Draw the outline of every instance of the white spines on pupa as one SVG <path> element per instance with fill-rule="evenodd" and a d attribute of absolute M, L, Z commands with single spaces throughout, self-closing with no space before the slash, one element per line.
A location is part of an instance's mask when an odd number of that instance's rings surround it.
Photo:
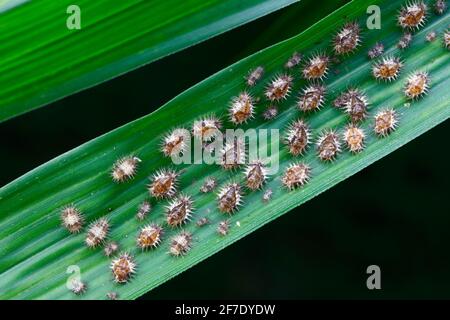
<path fill-rule="evenodd" d="M 219 134 L 220 134 L 220 130 L 222 126 L 220 119 L 219 119 L 214 116 L 207 116 L 193 122 L 192 131 L 194 137 L 204 142 L 208 142 L 212 140 Z"/>
<path fill-rule="evenodd" d="M 168 225 L 173 227 L 178 226 L 184 224 L 191 219 L 191 216 L 194 209 L 193 205 L 193 201 L 191 197 L 186 195 L 180 195 L 170 202 L 168 206 L 166 206 L 166 221 Z"/>
<path fill-rule="evenodd" d="M 316 54 L 309 58 L 304 67 L 302 71 L 303 77 L 307 80 L 321 80 L 326 77 L 329 67 L 330 62 L 330 58 L 323 54 Z"/>
<path fill-rule="evenodd" d="M 125 252 L 121 254 L 117 258 L 113 260 L 110 267 L 112 271 L 115 282 L 122 284 L 128 282 L 135 273 L 136 271 L 136 263 L 133 257 L 129 253 Z"/>
<path fill-rule="evenodd" d="M 218 207 L 221 212 L 231 214 L 238 210 L 239 206 L 241 205 L 243 200 L 242 196 L 241 186 L 237 183 L 232 182 L 226 185 L 219 191 L 217 199 L 218 199 Z"/>
<path fill-rule="evenodd" d="M 434 7 L 434 11 L 437 13 L 435 14 L 441 15 L 445 13 L 447 9 L 447 5 L 446 1 L 448 0 L 435 0 Z"/>
<path fill-rule="evenodd" d="M 157 224 L 151 224 L 141 228 L 136 240 L 137 244 L 137 246 L 143 250 L 146 250 L 152 248 L 156 248 L 160 243 L 162 238 L 163 232 L 163 228 Z"/>
<path fill-rule="evenodd" d="M 233 98 L 230 105 L 229 110 L 230 119 L 233 124 L 241 124 L 245 123 L 249 120 L 254 117 L 254 109 L 255 109 L 253 97 L 247 92 L 243 92 L 238 96 Z"/>
<path fill-rule="evenodd" d="M 148 201 L 143 201 L 139 206 L 136 214 L 136 218 L 140 221 L 144 220 L 146 217 L 150 212 L 152 208 L 151 203 Z"/>
<path fill-rule="evenodd" d="M 264 162 L 260 160 L 256 160 L 248 164 L 244 172 L 245 182 L 247 187 L 252 190 L 256 190 L 261 188 L 267 180 L 268 174 L 268 170 Z"/>
<path fill-rule="evenodd" d="M 304 185 L 309 181 L 311 174 L 311 170 L 310 166 L 304 163 L 294 163 L 287 167 L 281 179 L 283 186 L 290 190 L 300 187 Z"/>
<path fill-rule="evenodd" d="M 333 130 L 325 130 L 319 137 L 317 143 L 317 150 L 319 158 L 324 161 L 333 161 L 336 157 L 341 151 L 341 145 L 338 134 Z"/>
<path fill-rule="evenodd" d="M 266 120 L 271 120 L 275 118 L 278 114 L 278 108 L 276 105 L 270 104 L 263 113 L 263 118 Z"/>
<path fill-rule="evenodd" d="M 225 220 L 220 222 L 217 228 L 217 231 L 219 235 L 224 236 L 228 235 L 229 230 L 230 226 L 230 222 L 229 220 Z"/>
<path fill-rule="evenodd" d="M 107 243 L 106 243 L 104 247 L 104 252 L 105 256 L 109 257 L 113 255 L 119 250 L 119 246 L 116 242 L 112 241 Z"/>
<path fill-rule="evenodd" d="M 443 38 L 443 44 L 445 48 L 450 49 L 450 30 L 446 30 L 444 33 Z"/>
<path fill-rule="evenodd" d="M 132 156 L 129 156 L 118 159 L 114 164 L 112 169 L 111 176 L 114 182 L 120 183 L 133 178 L 137 171 L 138 165 L 141 161 L 138 157 Z"/>
<path fill-rule="evenodd" d="M 299 52 L 294 52 L 292 55 L 285 64 L 284 67 L 287 69 L 291 69 L 296 66 L 299 65 L 303 57 L 302 54 L 298 53 Z"/>
<path fill-rule="evenodd" d="M 261 66 L 259 66 L 254 69 L 249 71 L 249 74 L 245 77 L 247 85 L 249 86 L 253 86 L 260 80 L 264 73 L 264 68 Z"/>
<path fill-rule="evenodd" d="M 87 289 L 87 285 L 83 282 L 80 280 L 76 278 L 75 278 L 70 281 L 70 289 L 73 293 L 77 295 L 81 295 L 85 293 Z"/>
<path fill-rule="evenodd" d="M 418 0 L 413 1 L 408 3 L 402 7 L 398 16 L 398 23 L 402 28 L 407 29 L 418 29 L 423 26 L 426 20 L 427 11 L 428 9 L 426 4 L 422 1 Z"/>
<path fill-rule="evenodd" d="M 235 137 L 232 142 L 227 142 L 220 152 L 221 160 L 220 164 L 226 170 L 239 168 L 238 167 L 245 163 L 246 156 L 245 149 L 245 144 L 242 138 Z"/>
<path fill-rule="evenodd" d="M 362 151 L 364 148 L 364 143 L 366 135 L 363 129 L 354 124 L 349 124 L 345 129 L 343 134 L 343 138 L 348 148 L 352 153 L 356 153 Z"/>
<path fill-rule="evenodd" d="M 189 146 L 190 135 L 189 131 L 183 128 L 178 128 L 173 130 L 163 138 L 162 145 L 162 151 L 165 156 L 169 157 L 182 155 L 186 151 L 188 144 Z"/>
<path fill-rule="evenodd" d="M 387 109 L 380 110 L 375 116 L 375 120 L 374 131 L 378 136 L 385 137 L 396 129 L 398 124 L 398 116 L 395 110 L 391 108 L 385 108 Z"/>
<path fill-rule="evenodd" d="M 299 99 L 297 104 L 300 110 L 305 112 L 312 111 L 316 111 L 320 109 L 323 104 L 325 99 L 324 100 L 326 90 L 325 86 L 316 84 L 312 84 L 314 85 L 310 85 L 304 89 Z"/>
<path fill-rule="evenodd" d="M 349 22 L 344 25 L 338 32 L 335 36 L 333 40 L 333 49 L 337 55 L 347 54 L 353 52 L 357 48 L 361 41 L 360 32 L 361 32 L 359 24 L 356 22 Z"/>
<path fill-rule="evenodd" d="M 174 170 L 167 169 L 160 170 L 151 177 L 151 183 L 148 188 L 150 195 L 154 197 L 159 199 L 164 198 L 170 198 L 174 196 L 176 192 L 178 180 L 179 173 Z"/>
<path fill-rule="evenodd" d="M 89 225 L 85 241 L 86 245 L 91 248 L 94 248 L 102 244 L 103 244 L 107 237 L 109 232 L 110 226 L 109 222 L 107 218 L 100 218 Z"/>
<path fill-rule="evenodd" d="M 430 80 L 429 76 L 427 72 L 419 71 L 415 71 L 409 75 L 406 81 L 404 88 L 404 93 L 407 98 L 412 100 L 417 99 L 427 94 L 430 86 Z"/>
<path fill-rule="evenodd" d="M 402 61 L 398 58 L 394 57 L 388 57 L 383 59 L 373 64 L 372 69 L 372 73 L 375 78 L 387 81 L 395 80 L 398 76 L 403 65 Z"/>
<path fill-rule="evenodd" d="M 183 231 L 178 234 L 172 237 L 170 242 L 170 246 L 169 253 L 174 256 L 181 256 L 185 255 L 191 250 L 192 246 L 192 240 L 193 238 L 191 233 L 186 231 Z"/>
<path fill-rule="evenodd" d="M 62 209 L 60 217 L 61 217 L 62 225 L 71 233 L 76 233 L 80 232 L 83 226 L 84 222 L 84 218 L 81 212 L 78 208 L 73 205 L 68 205 Z"/>
<path fill-rule="evenodd" d="M 300 155 L 305 151 L 309 143 L 310 143 L 311 131 L 307 123 L 304 120 L 300 119 L 291 123 L 287 129 L 287 134 L 284 139 L 284 143 L 288 146 L 290 153 L 295 156 Z"/>
<path fill-rule="evenodd" d="M 341 109 L 348 114 L 352 122 L 359 122 L 365 120 L 367 116 L 367 111 L 369 103 L 367 98 L 364 92 L 357 88 L 351 88 L 346 91 L 342 93 L 339 97 L 334 100 L 334 106 Z"/>
<path fill-rule="evenodd" d="M 265 93 L 266 98 L 270 101 L 278 101 L 286 99 L 289 95 L 291 91 L 293 78 L 290 75 L 285 74 L 279 75 L 274 78 L 269 84 L 266 88 Z"/>
<path fill-rule="evenodd" d="M 385 49 L 383 43 L 379 42 L 378 42 L 368 51 L 368 55 L 370 59 L 373 59 L 378 57 L 382 55 L 383 54 Z"/>
<path fill-rule="evenodd" d="M 405 49 L 409 47 L 412 41 L 413 37 L 411 33 L 409 32 L 404 32 L 404 33 L 400 39 L 399 40 L 397 44 L 397 48 L 401 49 Z"/>

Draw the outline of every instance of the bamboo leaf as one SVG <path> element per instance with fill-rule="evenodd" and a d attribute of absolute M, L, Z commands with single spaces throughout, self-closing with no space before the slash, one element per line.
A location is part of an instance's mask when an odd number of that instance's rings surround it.
<path fill-rule="evenodd" d="M 402 32 L 396 25 L 396 14 L 403 1 L 361 0 L 351 2 L 301 34 L 255 54 L 214 75 L 183 93 L 155 112 L 81 146 L 47 163 L 4 187 L 0 191 L 0 298 L 29 299 L 103 299 L 108 291 L 117 291 L 121 299 L 135 298 L 159 285 L 281 215 L 337 184 L 447 119 L 450 115 L 449 102 L 450 71 L 449 52 L 442 45 L 442 34 L 449 22 L 449 16 L 430 16 L 425 27 L 416 32 L 410 48 L 400 52 L 395 46 Z M 169 129 L 182 126 L 189 128 L 193 121 L 206 114 L 225 115 L 230 99 L 246 88 L 242 77 L 252 68 L 263 64 L 266 69 L 263 81 L 251 89 L 252 95 L 261 96 L 267 81 L 282 70 L 285 62 L 295 50 L 309 55 L 320 50 L 329 50 L 329 39 L 345 21 L 358 20 L 361 26 L 365 26 L 367 5 L 378 4 L 383 10 L 382 30 L 364 30 L 363 45 L 357 52 L 346 57 L 336 64 L 326 81 L 329 94 L 326 105 L 320 112 L 304 115 L 296 107 L 296 93 L 282 103 L 280 116 L 269 122 L 261 120 L 262 103 L 258 107 L 258 116 L 243 128 L 285 129 L 289 122 L 302 116 L 310 123 L 315 137 L 325 128 L 343 128 L 348 117 L 331 106 L 333 99 L 350 86 L 357 86 L 365 91 L 371 103 L 370 118 L 362 124 L 368 134 L 367 148 L 357 156 L 344 151 L 332 164 L 319 161 L 313 147 L 303 157 L 291 157 L 283 147 L 276 155 L 280 158 L 280 171 L 270 179 L 267 186 L 274 191 L 273 200 L 265 205 L 261 200 L 263 191 L 247 192 L 243 207 L 230 218 L 232 229 L 227 237 L 219 237 L 216 232 L 217 223 L 227 217 L 218 212 L 215 194 L 202 194 L 198 191 L 206 176 L 216 176 L 221 183 L 241 178 L 242 172 L 229 173 L 214 165 L 180 165 L 184 170 L 180 182 L 181 191 L 194 197 L 196 203 L 195 220 L 207 215 L 212 223 L 200 229 L 192 221 L 185 227 L 194 234 L 193 248 L 186 256 L 178 259 L 168 255 L 169 238 L 179 230 L 168 230 L 161 246 L 154 251 L 142 252 L 136 248 L 135 240 L 140 224 L 134 217 L 138 206 L 147 196 L 148 176 L 160 168 L 170 165 L 171 161 L 161 156 L 160 141 Z M 90 221 L 102 216 L 109 216 L 113 226 L 111 238 L 119 242 L 122 248 L 135 254 L 138 265 L 137 276 L 129 283 L 119 286 L 113 282 L 109 267 L 110 260 L 102 255 L 101 250 L 88 250 L 83 243 L 85 234 L 70 235 L 60 226 L 59 215 L 61 207 L 69 203 L 76 203 Z M 388 83 L 375 81 L 371 75 L 371 62 L 367 57 L 367 50 L 378 41 L 383 41 L 387 54 L 400 55 L 406 64 L 398 80 Z M 305 187 L 289 192 L 281 187 L 280 176 L 288 164 L 298 160 L 307 161 L 312 167 L 312 179 Z M 138 154 L 143 161 L 138 173 L 132 181 L 120 185 L 112 183 L 109 175 L 111 166 L 118 157 L 132 153 Z M 425 70 L 430 73 L 432 84 L 429 94 L 420 100 L 407 103 L 402 90 L 407 75 L 413 70 Z M 398 130 L 384 138 L 373 135 L 373 115 L 379 110 L 391 106 L 401 115 Z M 72 265 L 80 267 L 82 279 L 90 287 L 84 296 L 75 296 L 66 288 L 67 268 Z M 163 223 L 165 200 L 155 203 L 148 221 Z M 305 86 L 305 81 L 300 80 L 298 69 L 293 72 L 295 93 Z M 431 31 L 436 31 L 440 38 L 429 44 L 424 37 Z"/>
<path fill-rule="evenodd" d="M 81 30 L 69 30 L 66 26 L 66 21 L 70 15 L 66 13 L 67 9 L 74 2 L 66 0 L 57 1 L 42 0 L 40 1 L 16 1 L 0 3 L 0 57 L 0 74 L 0 122 L 34 109 L 127 72 L 136 68 L 193 45 L 291 4 L 299 0 L 231 0 L 226 2 L 218 0 L 200 1 L 196 0 L 182 1 L 173 0 L 157 1 L 134 0 L 121 2 L 106 0 L 91 1 L 85 0 L 76 1 L 80 11 Z"/>

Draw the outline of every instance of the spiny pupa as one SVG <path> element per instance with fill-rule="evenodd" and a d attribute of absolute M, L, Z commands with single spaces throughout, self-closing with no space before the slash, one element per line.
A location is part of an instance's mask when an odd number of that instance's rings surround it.
<path fill-rule="evenodd" d="M 193 125 L 192 130 L 193 136 L 201 140 L 201 141 L 208 142 L 215 138 L 220 132 L 222 125 L 220 120 L 214 116 L 209 116 L 195 121 Z"/>
<path fill-rule="evenodd" d="M 417 71 L 409 75 L 407 79 L 405 84 L 404 91 L 405 96 L 409 99 L 417 99 L 424 95 L 428 93 L 430 82 L 429 76 L 427 72 Z"/>
<path fill-rule="evenodd" d="M 149 201 L 143 201 L 139 206 L 136 215 L 137 220 L 141 221 L 144 220 L 149 213 L 151 211 L 152 207 Z"/>
<path fill-rule="evenodd" d="M 237 183 L 230 183 L 221 188 L 218 194 L 218 207 L 221 212 L 231 214 L 235 212 L 242 203 L 242 196 L 241 186 Z"/>
<path fill-rule="evenodd" d="M 193 201 L 190 196 L 184 195 L 179 195 L 176 199 L 172 200 L 166 208 L 166 218 L 167 224 L 173 227 L 182 225 L 183 224 L 190 220 L 193 209 L 194 211 L 193 205 Z"/>
<path fill-rule="evenodd" d="M 291 190 L 304 185 L 309 181 L 311 173 L 311 169 L 307 164 L 303 163 L 293 163 L 286 169 L 282 177 L 282 183 L 287 189 Z"/>
<path fill-rule="evenodd" d="M 123 284 L 129 281 L 136 271 L 136 263 L 133 257 L 128 252 L 124 252 L 117 258 L 113 260 L 110 267 L 112 271 L 115 282 Z"/>
<path fill-rule="evenodd" d="M 284 142 L 288 147 L 291 154 L 295 156 L 302 154 L 306 149 L 310 141 L 311 132 L 309 126 L 304 120 L 300 119 L 292 122 L 289 126 L 287 130 L 287 134 L 285 137 Z"/>
<path fill-rule="evenodd" d="M 311 111 L 316 111 L 320 109 L 324 102 L 325 90 L 326 90 L 324 86 L 320 85 L 313 84 L 303 89 L 303 93 L 301 95 L 297 105 L 298 105 L 299 109 L 306 112 Z"/>
<path fill-rule="evenodd" d="M 289 96 L 291 90 L 293 78 L 290 75 L 284 74 L 275 77 L 266 88 L 265 95 L 269 101 L 279 101 L 285 99 Z"/>
<path fill-rule="evenodd" d="M 398 118 L 397 114 L 395 110 L 390 108 L 389 108 L 379 111 L 375 116 L 375 123 L 374 130 L 376 134 L 383 137 L 386 136 L 397 128 L 398 122 Z"/>
<path fill-rule="evenodd" d="M 113 255 L 119 250 L 119 246 L 116 242 L 112 241 L 107 243 L 106 243 L 104 247 L 104 252 L 105 256 L 109 257 Z"/>
<path fill-rule="evenodd" d="M 330 61 L 329 57 L 323 54 L 316 54 L 308 59 L 308 61 L 304 67 L 302 71 L 303 77 L 308 80 L 322 80 L 327 74 L 329 66 Z"/>
<path fill-rule="evenodd" d="M 403 65 L 400 59 L 396 57 L 388 57 L 381 60 L 375 63 L 372 67 L 372 73 L 375 78 L 378 79 L 389 81 L 395 80 L 398 76 Z"/>
<path fill-rule="evenodd" d="M 296 52 L 295 51 L 285 64 L 285 68 L 288 69 L 290 69 L 300 64 L 301 60 L 302 60 L 302 56 L 300 53 Z"/>
<path fill-rule="evenodd" d="M 410 45 L 412 41 L 412 37 L 413 37 L 411 33 L 409 32 L 405 32 L 399 40 L 397 44 L 397 47 L 400 49 L 405 49 L 410 46 Z"/>
<path fill-rule="evenodd" d="M 334 38 L 333 43 L 334 50 L 336 54 L 340 55 L 349 53 L 355 50 L 361 41 L 360 36 L 360 25 L 356 22 L 349 22 L 344 25 L 342 29 L 338 32 Z"/>
<path fill-rule="evenodd" d="M 367 111 L 369 103 L 367 98 L 363 91 L 362 91 L 357 88 L 350 88 L 339 96 L 334 102 L 334 106 L 341 109 L 349 115 L 352 122 L 359 122 L 367 118 Z"/>
<path fill-rule="evenodd" d="M 222 236 L 226 236 L 228 234 L 230 226 L 230 224 L 229 220 L 224 220 L 220 222 L 217 228 L 217 230 L 218 234 Z"/>
<path fill-rule="evenodd" d="M 368 55 L 370 59 L 372 59 L 376 58 L 380 56 L 384 53 L 384 47 L 383 43 L 379 42 L 378 42 L 368 51 Z"/>
<path fill-rule="evenodd" d="M 438 15 L 442 15 L 447 9 L 447 7 L 446 0 L 436 0 L 434 4 L 434 10 Z"/>
<path fill-rule="evenodd" d="M 156 198 L 169 198 L 175 196 L 177 186 L 179 173 L 174 170 L 168 169 L 163 169 L 154 174 L 151 179 L 152 183 L 148 186 L 150 195 Z"/>
<path fill-rule="evenodd" d="M 446 30 L 444 33 L 443 39 L 443 43 L 446 48 L 449 49 L 450 49 L 450 30 Z"/>
<path fill-rule="evenodd" d="M 168 157 L 182 155 L 186 150 L 188 145 L 188 141 L 190 138 L 190 134 L 188 130 L 182 128 L 173 129 L 169 134 L 164 137 L 162 144 L 162 151 L 164 155 Z"/>
<path fill-rule="evenodd" d="M 170 245 L 169 253 L 174 256 L 180 256 L 185 255 L 191 250 L 192 246 L 192 234 L 186 231 L 183 231 L 178 234 L 172 237 Z"/>
<path fill-rule="evenodd" d="M 84 218 L 81 212 L 78 208 L 73 205 L 69 205 L 65 207 L 64 207 L 61 212 L 61 217 L 62 225 L 71 233 L 76 233 L 80 232 L 84 223 Z"/>
<path fill-rule="evenodd" d="M 341 145 L 338 134 L 332 130 L 325 130 L 320 136 L 317 142 L 317 150 L 319 158 L 324 161 L 331 161 L 336 158 L 337 154 L 341 152 Z"/>
<path fill-rule="evenodd" d="M 245 163 L 246 154 L 245 153 L 245 144 L 242 138 L 235 137 L 232 143 L 227 142 L 221 151 L 220 156 L 221 154 L 221 165 L 225 170 L 236 169 L 241 165 Z"/>
<path fill-rule="evenodd" d="M 426 39 L 428 42 L 432 42 L 436 40 L 437 36 L 436 32 L 434 31 L 432 31 L 428 33 L 427 32 Z"/>
<path fill-rule="evenodd" d="M 196 223 L 196 224 L 198 227 L 202 227 L 209 223 L 209 219 L 207 217 L 203 217 L 199 219 Z"/>
<path fill-rule="evenodd" d="M 268 171 L 265 164 L 260 160 L 256 160 L 247 165 L 247 166 L 244 172 L 245 179 L 246 185 L 249 189 L 254 190 L 260 189 L 264 184 L 267 178 L 268 172 Z"/>
<path fill-rule="evenodd" d="M 247 92 L 243 92 L 238 96 L 233 98 L 230 105 L 229 110 L 230 119 L 233 124 L 240 124 L 245 123 L 254 116 L 254 101 L 251 95 Z"/>
<path fill-rule="evenodd" d="M 109 232 L 109 228 L 110 228 L 109 222 L 107 218 L 100 218 L 89 225 L 86 238 L 85 241 L 87 246 L 91 248 L 94 248 L 103 243 L 106 239 Z"/>
<path fill-rule="evenodd" d="M 74 294 L 79 295 L 81 295 L 85 293 L 87 289 L 87 285 L 85 283 L 78 279 L 72 279 L 70 284 L 71 290 Z"/>
<path fill-rule="evenodd" d="M 163 232 L 163 228 L 157 224 L 151 224 L 141 228 L 136 240 L 137 244 L 138 247 L 144 250 L 151 248 L 156 248 L 160 243 L 162 238 Z"/>
<path fill-rule="evenodd" d="M 270 120 L 275 118 L 278 114 L 278 109 L 276 105 L 270 104 L 263 113 L 263 118 L 266 120 Z"/>
<path fill-rule="evenodd" d="M 207 177 L 204 182 L 202 186 L 200 188 L 200 192 L 205 193 L 207 193 L 213 191 L 217 186 L 217 179 L 213 177 Z"/>
<path fill-rule="evenodd" d="M 261 66 L 259 66 L 252 70 L 250 70 L 249 74 L 245 77 L 248 86 L 253 86 L 260 80 L 263 75 L 264 71 L 264 68 Z"/>
<path fill-rule="evenodd" d="M 351 152 L 356 153 L 361 151 L 364 149 L 365 133 L 363 129 L 354 124 L 349 124 L 345 129 L 343 136 L 344 140 L 346 143 L 348 148 Z"/>
<path fill-rule="evenodd" d="M 407 29 L 418 29 L 424 25 L 426 18 L 428 8 L 426 4 L 422 1 L 413 1 L 402 7 L 398 16 L 398 23 L 402 28 Z"/>
<path fill-rule="evenodd" d="M 137 171 L 138 165 L 141 161 L 138 157 L 132 156 L 129 156 L 118 159 L 113 166 L 111 174 L 112 178 L 114 182 L 120 183 L 133 178 Z"/>

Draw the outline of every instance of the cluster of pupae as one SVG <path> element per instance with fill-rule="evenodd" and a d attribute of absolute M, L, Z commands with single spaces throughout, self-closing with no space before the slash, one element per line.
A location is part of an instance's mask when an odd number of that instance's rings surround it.
<path fill-rule="evenodd" d="M 320 52 L 305 58 L 301 53 L 294 52 L 284 65 L 285 71 L 272 78 L 265 87 L 264 96 L 269 105 L 261 116 L 267 121 L 279 116 L 278 104 L 288 98 L 293 91 L 294 69 L 299 68 L 299 74 L 307 83 L 299 92 L 297 107 L 301 113 L 306 114 L 319 111 L 325 105 L 327 90 L 324 82 L 336 57 L 345 57 L 358 49 L 362 42 L 360 25 L 356 22 L 347 22 L 335 35 L 332 42 L 333 56 Z M 137 232 L 136 245 L 140 250 L 150 250 L 158 247 L 163 239 L 165 227 L 181 227 L 192 219 L 195 208 L 195 199 L 190 195 L 179 193 L 179 179 L 182 172 L 171 168 L 163 168 L 154 173 L 148 186 L 148 195 L 156 201 L 169 200 L 165 212 L 165 225 L 153 223 L 144 226 Z M 360 124 L 368 119 L 370 102 L 364 91 L 357 87 L 350 87 L 335 98 L 331 105 L 347 115 L 349 121 L 342 132 L 331 128 L 323 130 L 315 141 L 317 156 L 323 162 L 333 162 L 342 151 L 344 144 L 353 155 L 364 150 L 367 133 Z M 137 268 L 136 259 L 128 252 L 119 253 L 119 245 L 113 241 L 107 241 L 111 226 L 108 218 L 103 217 L 88 225 L 85 240 L 86 247 L 92 248 L 104 245 L 104 254 L 108 257 L 115 257 L 110 264 L 114 282 L 125 283 L 131 279 Z M 217 191 L 217 207 L 220 212 L 231 215 L 237 212 L 243 203 L 244 189 L 254 191 L 263 189 L 269 177 L 268 170 L 263 160 L 256 160 L 246 165 L 243 171 L 243 182 L 231 181 Z M 161 153 L 168 158 L 186 152 L 187 142 L 192 137 L 201 141 L 205 150 L 221 131 L 224 121 L 211 113 L 194 121 L 189 134 L 182 128 L 175 128 L 162 138 Z M 255 118 L 257 100 L 249 91 L 264 77 L 265 70 L 263 66 L 257 66 L 244 77 L 247 89 L 232 97 L 228 109 L 228 121 L 234 125 L 243 125 Z M 427 5 L 422 1 L 414 1 L 402 7 L 397 18 L 398 24 L 404 31 L 397 45 L 401 50 L 407 48 L 412 40 L 413 32 L 423 26 L 429 13 Z M 381 82 L 396 81 L 405 64 L 401 58 L 391 55 L 384 56 L 384 45 L 378 41 L 368 52 L 369 59 L 374 59 L 371 70 L 372 77 Z M 314 140 L 310 124 L 303 117 L 291 121 L 282 138 L 288 153 L 295 157 L 303 155 Z M 311 180 L 312 167 L 304 162 L 294 162 L 286 167 L 280 179 L 282 185 L 289 191 L 303 186 Z M 408 75 L 402 92 L 407 99 L 413 101 L 425 96 L 430 88 L 430 77 L 428 72 L 418 70 Z M 399 123 L 399 112 L 390 106 L 377 112 L 373 117 L 372 129 L 376 136 L 384 137 L 395 131 Z M 235 170 L 241 167 L 246 158 L 244 142 L 237 139 L 224 145 L 221 153 L 223 170 Z M 111 171 L 111 179 L 118 184 L 134 178 L 142 159 L 133 155 L 121 158 L 115 162 Z M 62 225 L 71 233 L 79 233 L 86 221 L 80 209 L 72 204 L 62 208 L 61 215 Z M 183 256 L 192 249 L 193 233 L 182 230 L 170 239 L 169 255 Z M 152 209 L 150 201 L 145 200 L 139 206 L 135 217 L 140 221 L 144 221 Z M 201 194 L 213 192 L 218 186 L 217 178 L 207 177 L 200 189 Z M 230 220 L 222 220 L 217 227 L 217 233 L 222 236 L 229 234 Z M 78 280 L 72 287 L 74 293 L 81 294 L 86 291 L 88 285 Z M 444 0 L 436 0 L 434 7 L 436 14 L 443 14 L 447 8 Z M 273 193 L 271 189 L 266 189 L 262 198 L 264 202 L 270 201 Z M 447 30 L 443 36 L 444 47 L 450 48 L 450 34 Z M 198 219 L 196 225 L 201 227 L 211 222 L 206 216 Z M 111 299 L 117 299 L 117 293 L 111 291 L 106 295 Z M 429 33 L 427 40 L 437 37 Z"/>

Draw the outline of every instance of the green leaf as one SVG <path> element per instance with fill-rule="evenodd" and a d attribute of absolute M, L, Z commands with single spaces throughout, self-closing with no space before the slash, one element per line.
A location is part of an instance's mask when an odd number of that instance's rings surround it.
<path fill-rule="evenodd" d="M 351 2 L 298 36 L 259 52 L 214 75 L 178 96 L 157 111 L 79 147 L 49 162 L 2 188 L 0 194 L 0 298 L 29 299 L 103 299 L 108 291 L 117 291 L 121 299 L 136 298 L 283 214 L 359 171 L 450 117 L 449 98 L 450 76 L 449 53 L 442 45 L 442 33 L 449 23 L 449 16 L 430 16 L 425 27 L 416 32 L 410 48 L 401 52 L 395 46 L 402 32 L 396 25 L 395 18 L 402 1 L 362 0 Z M 227 217 L 218 212 L 215 194 L 200 194 L 199 188 L 206 176 L 216 176 L 221 184 L 242 177 L 242 172 L 226 172 L 216 165 L 182 165 L 184 171 L 180 180 L 180 190 L 194 197 L 196 204 L 194 220 L 207 215 L 212 223 L 199 229 L 192 221 L 184 228 L 194 233 L 193 249 L 183 258 L 175 258 L 168 255 L 169 240 L 178 230 L 167 230 L 161 246 L 154 251 L 142 252 L 136 248 L 134 240 L 141 225 L 134 217 L 138 204 L 147 197 L 148 176 L 160 168 L 170 165 L 171 161 L 161 156 L 160 141 L 169 129 L 180 126 L 189 127 L 194 119 L 206 114 L 225 115 L 230 99 L 244 89 L 243 76 L 254 66 L 263 65 L 267 68 L 262 82 L 250 90 L 255 96 L 261 96 L 267 81 L 282 70 L 284 64 L 294 50 L 308 55 L 321 50 L 329 50 L 329 39 L 345 21 L 356 19 L 365 27 L 367 5 L 380 4 L 383 18 L 381 30 L 364 30 L 362 48 L 335 64 L 326 81 L 329 93 L 326 105 L 321 111 L 307 115 L 301 114 L 295 106 L 297 93 L 305 85 L 305 81 L 299 79 L 299 69 L 294 70 L 294 94 L 280 105 L 280 116 L 269 122 L 262 121 L 261 113 L 266 103 L 258 105 L 258 115 L 245 128 L 280 129 L 282 134 L 289 122 L 302 116 L 310 123 L 315 138 L 325 128 L 343 128 L 348 117 L 331 106 L 331 102 L 345 89 L 353 85 L 365 90 L 371 104 L 370 118 L 362 124 L 368 134 L 367 147 L 361 154 L 353 155 L 345 151 L 333 163 L 324 163 L 318 160 L 313 147 L 302 157 L 291 157 L 283 146 L 278 154 L 280 161 L 280 171 L 269 179 L 267 186 L 274 190 L 273 200 L 265 205 L 261 200 L 263 191 L 247 192 L 242 208 L 230 218 L 232 229 L 227 237 L 219 237 L 216 232 L 217 223 Z M 102 216 L 109 216 L 113 226 L 111 238 L 119 242 L 122 248 L 135 254 L 138 265 L 137 276 L 129 283 L 120 286 L 114 283 L 108 266 L 110 262 L 99 250 L 89 250 L 83 245 L 84 234 L 70 235 L 60 226 L 59 215 L 61 207 L 69 203 L 76 203 L 90 221 Z M 370 74 L 371 62 L 367 57 L 367 51 L 378 40 L 385 44 L 387 54 L 400 55 L 406 63 L 398 80 L 388 83 L 376 82 Z M 280 176 L 284 168 L 297 159 L 312 165 L 312 179 L 305 187 L 289 192 L 281 187 Z M 406 76 L 413 70 L 427 70 L 430 74 L 432 83 L 429 95 L 408 105 L 402 91 Z M 143 161 L 138 173 L 132 181 L 119 185 L 112 182 L 109 176 L 111 166 L 118 157 L 136 152 Z M 385 138 L 378 138 L 373 133 L 373 115 L 380 109 L 391 106 L 401 115 L 398 130 Z M 89 287 L 85 295 L 79 297 L 72 294 L 65 286 L 68 275 L 65 270 L 72 265 L 80 266 L 82 279 Z M 156 202 L 148 220 L 163 223 L 165 201 Z M 425 39 L 426 34 L 432 30 L 438 33 L 439 39 L 429 44 Z"/>
<path fill-rule="evenodd" d="M 68 6 L 75 3 L 68 0 L 42 0 L 33 2 L 15 1 L 0 5 L 0 54 L 2 58 L 0 62 L 0 122 L 44 105 L 107 80 L 222 33 L 298 1 L 299 0 L 231 0 L 227 1 L 215 0 L 202 1 L 194 0 L 180 1 L 176 0 L 152 1 L 137 0 L 121 1 L 99 0 L 95 1 L 81 0 L 76 3 L 81 11 L 81 30 L 69 30 L 66 25 L 66 20 L 70 15 L 66 13 Z"/>

